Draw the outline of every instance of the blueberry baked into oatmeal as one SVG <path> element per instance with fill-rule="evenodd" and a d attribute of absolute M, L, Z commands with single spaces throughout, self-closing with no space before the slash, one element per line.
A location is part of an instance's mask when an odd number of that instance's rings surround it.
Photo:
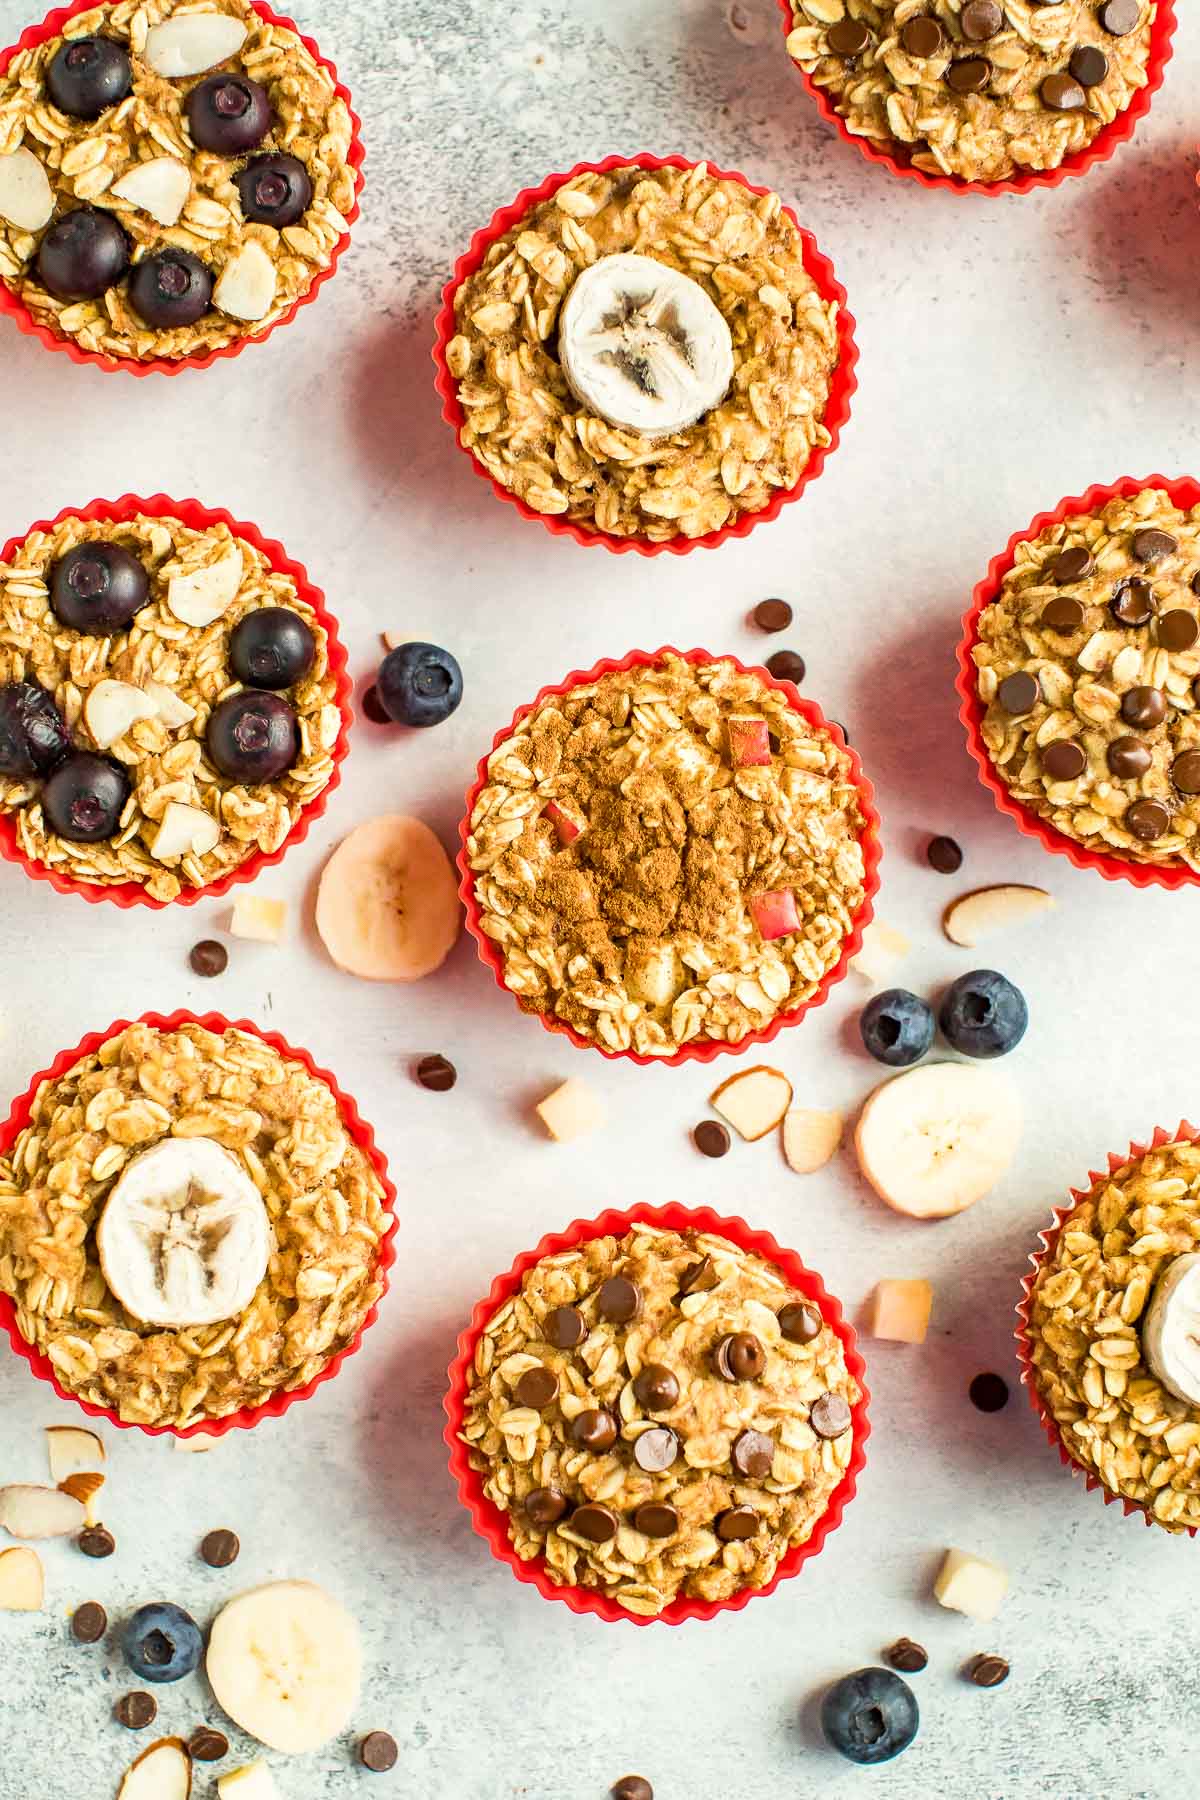
<path fill-rule="evenodd" d="M 981 734 L 997 773 L 1016 799 L 1067 836 L 1095 850 L 1133 861 L 1200 868 L 1200 507 L 1181 511 L 1162 490 L 1146 489 L 1090 513 L 1074 516 L 1017 545 L 1015 565 L 979 619 L 974 655 L 978 696 L 986 708 Z"/>
<path fill-rule="evenodd" d="M 972 181 L 1000 180 L 1023 170 L 1051 170 L 1093 141 L 1146 84 L 1155 0 L 967 0 L 793 0 L 794 25 L 787 46 L 796 63 L 829 97 L 850 132 L 910 161 L 915 168 Z"/>
<path fill-rule="evenodd" d="M 454 296 L 455 330 L 445 354 L 465 416 L 459 438 L 493 478 L 539 513 L 565 516 L 604 533 L 658 540 L 700 536 L 765 507 L 776 492 L 796 486 L 815 448 L 831 442 L 823 420 L 839 355 L 836 303 L 825 299 L 805 267 L 802 238 L 776 195 L 757 195 L 738 181 L 716 178 L 703 163 L 689 168 L 624 168 L 577 175 L 491 244 L 480 270 L 465 279 Z"/>
<path fill-rule="evenodd" d="M 87 350 L 132 359 L 183 359 L 262 333 L 284 315 L 331 263 L 355 201 L 356 174 L 348 162 L 354 129 L 349 109 L 295 32 L 269 22 L 245 0 L 122 0 L 75 15 L 60 36 L 17 54 L 0 80 L 0 274 L 40 323 Z"/>
<path fill-rule="evenodd" d="M 68 517 L 27 537 L 0 571 L 0 814 L 15 818 L 18 846 L 28 858 L 84 883 L 135 883 L 163 903 L 220 879 L 253 854 L 279 850 L 302 811 L 331 781 L 342 720 L 324 629 L 289 577 L 222 523 L 196 529 L 168 516 L 137 516 L 123 523 Z"/>
<path fill-rule="evenodd" d="M 836 1334 L 772 1264 L 717 1235 L 637 1225 L 625 1237 L 602 1237 L 538 1262 L 487 1324 L 478 1340 L 461 1433 L 488 1497 L 507 1514 L 510 1539 L 521 1559 L 543 1558 L 552 1582 L 598 1590 L 632 1613 L 654 1616 L 681 1596 L 716 1601 L 768 1584 L 789 1549 L 808 1540 L 842 1479 L 853 1449 L 852 1407 L 860 1397 Z"/>
<path fill-rule="evenodd" d="M 481 929 L 503 956 L 504 982 L 527 1011 L 553 1015 L 605 1049 L 666 1057 L 697 1037 L 738 1041 L 811 997 L 838 961 L 866 897 L 862 810 L 848 754 L 758 676 L 721 661 L 697 665 L 669 655 L 661 663 L 608 673 L 544 700 L 493 753 L 469 823 L 466 856 L 482 912 Z"/>
<path fill-rule="evenodd" d="M 167 1031 L 142 1023 L 130 1026 L 38 1089 L 29 1123 L 0 1162 L 0 1290 L 13 1300 L 20 1335 L 48 1357 L 58 1382 L 69 1392 L 137 1424 L 183 1426 L 260 1405 L 277 1391 L 305 1386 L 356 1336 L 382 1287 L 375 1265 L 389 1221 L 383 1184 L 364 1151 L 353 1141 L 327 1084 L 253 1034 L 230 1027 L 219 1034 L 192 1022 Z"/>

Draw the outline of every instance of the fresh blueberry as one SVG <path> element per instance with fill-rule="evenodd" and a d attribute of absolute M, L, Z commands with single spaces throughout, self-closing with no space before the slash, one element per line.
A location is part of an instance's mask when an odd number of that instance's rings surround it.
<path fill-rule="evenodd" d="M 277 606 L 257 608 L 246 614 L 235 627 L 230 637 L 230 660 L 234 675 L 249 687 L 271 690 L 284 689 L 300 681 L 313 665 L 316 649 L 314 634 L 302 617 L 290 608 Z"/>
<path fill-rule="evenodd" d="M 69 753 L 71 746 L 70 733 L 53 696 L 38 684 L 30 681 L 19 681 L 0 687 L 0 774 L 17 776 L 46 775 Z"/>
<path fill-rule="evenodd" d="M 943 1033 L 953 1048 L 970 1057 L 984 1059 L 1002 1056 L 1015 1049 L 1025 1034 L 1028 1023 L 1028 1009 L 1023 995 L 1007 978 L 993 970 L 982 969 L 963 975 L 947 991 L 939 1011 L 939 1022 Z"/>
<path fill-rule="evenodd" d="M 272 128 L 272 115 L 269 97 L 263 86 L 243 75 L 220 73 L 209 77 L 192 89 L 185 102 L 185 110 L 192 139 L 198 147 L 225 156 L 237 156 L 257 148 Z"/>
<path fill-rule="evenodd" d="M 233 177 L 239 192 L 243 216 L 248 222 L 261 222 L 278 229 L 298 223 L 310 206 L 313 195 L 312 182 L 303 163 L 292 155 L 267 153 L 253 158 Z"/>
<path fill-rule="evenodd" d="M 110 213 L 83 207 L 65 214 L 52 223 L 42 239 L 37 256 L 37 272 L 44 287 L 57 299 L 68 301 L 95 299 L 123 278 L 129 263 L 129 242 Z"/>
<path fill-rule="evenodd" d="M 144 323 L 156 329 L 168 330 L 194 324 L 210 309 L 214 284 L 211 273 L 196 255 L 178 248 L 170 248 L 145 258 L 135 266 L 129 284 L 129 301 Z"/>
<path fill-rule="evenodd" d="M 75 752 L 60 763 L 45 783 L 41 798 L 46 822 L 57 835 L 70 841 L 88 843 L 100 842 L 114 835 L 131 790 L 127 775 L 116 762 L 90 752 Z"/>
<path fill-rule="evenodd" d="M 150 598 L 148 577 L 144 566 L 120 544 L 102 541 L 89 541 L 72 548 L 52 566 L 50 581 L 50 605 L 57 619 L 70 629 L 87 635 L 105 636 L 124 629 Z"/>
<path fill-rule="evenodd" d="M 860 1019 L 860 1029 L 864 1046 L 873 1058 L 891 1067 L 906 1067 L 919 1061 L 928 1051 L 933 1041 L 935 1022 L 932 1010 L 925 1001 L 907 990 L 893 989 L 876 995 L 863 1010 Z"/>
<path fill-rule="evenodd" d="M 128 53 L 122 45 L 102 36 L 90 36 L 66 41 L 54 56 L 47 71 L 46 86 L 52 103 L 70 117 L 92 120 L 127 96 L 132 88 L 132 70 Z"/>
<path fill-rule="evenodd" d="M 276 694 L 247 688 L 220 701 L 210 715 L 206 732 L 208 755 L 220 773 L 233 780 L 253 785 L 274 781 L 293 767 L 300 753 L 300 735 L 296 713 L 287 700 Z"/>
<path fill-rule="evenodd" d="M 891 1759 L 907 1748 L 916 1736 L 919 1724 L 919 1711 L 916 1699 L 908 1684 L 891 1670 L 868 1666 L 844 1677 L 831 1686 L 824 1696 L 821 1709 L 822 1728 L 829 1743 L 846 1758 L 860 1765 L 875 1765 Z"/>
<path fill-rule="evenodd" d="M 412 727 L 429 727 L 441 723 L 455 711 L 462 699 L 463 685 L 460 666 L 450 652 L 428 643 L 412 642 L 394 648 L 383 661 L 377 677 L 377 693 L 384 710 L 393 721 Z"/>
<path fill-rule="evenodd" d="M 170 1603 L 150 1603 L 139 1608 L 125 1624 L 122 1634 L 122 1649 L 130 1668 L 138 1678 L 158 1683 L 174 1682 L 193 1672 L 199 1664 L 203 1653 L 203 1638 L 199 1627 L 187 1612 Z"/>

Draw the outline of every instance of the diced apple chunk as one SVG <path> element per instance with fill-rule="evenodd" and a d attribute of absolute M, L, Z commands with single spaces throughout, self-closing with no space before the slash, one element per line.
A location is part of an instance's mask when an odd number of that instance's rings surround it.
<path fill-rule="evenodd" d="M 596 1129 L 605 1121 L 605 1111 L 598 1097 L 580 1080 L 571 1077 L 537 1104 L 536 1110 L 550 1136 L 557 1142 L 567 1143 Z"/>
<path fill-rule="evenodd" d="M 768 941 L 784 937 L 800 929 L 801 921 L 796 905 L 794 890 L 787 888 L 763 893 L 753 896 L 748 904 L 761 938 Z"/>
<path fill-rule="evenodd" d="M 710 1096 L 710 1106 L 747 1141 L 758 1141 L 781 1123 L 791 1104 L 793 1093 L 790 1081 L 777 1069 L 760 1065 L 733 1075 Z"/>
<path fill-rule="evenodd" d="M 282 941 L 286 928 L 288 912 L 287 902 L 243 893 L 236 900 L 231 917 L 230 932 L 233 937 L 276 944 Z"/>
<path fill-rule="evenodd" d="M 106 1463 L 106 1451 L 103 1443 L 96 1433 L 82 1427 L 70 1425 L 45 1427 L 50 1475 L 56 1484 L 77 1473 L 97 1470 Z"/>
<path fill-rule="evenodd" d="M 907 939 L 881 920 L 875 919 L 865 928 L 861 949 L 850 959 L 850 967 L 874 985 L 882 985 L 891 979 L 895 966 L 908 954 L 911 947 Z"/>
<path fill-rule="evenodd" d="M 44 1572 L 40 1559 L 33 1550 L 23 1547 L 15 1547 L 0 1552 L 0 1611 L 40 1611 L 44 1601 Z"/>
<path fill-rule="evenodd" d="M 751 717 L 731 717 L 728 721 L 728 733 L 731 759 L 735 767 L 770 766 L 772 760 L 768 725 L 764 719 Z"/>
<path fill-rule="evenodd" d="M 627 946 L 624 967 L 625 984 L 631 996 L 654 1008 L 662 1009 L 671 1005 L 683 987 L 685 978 L 682 962 L 673 945 L 669 944 L 632 942 Z"/>
<path fill-rule="evenodd" d="M 787 1112 L 783 1120 L 782 1140 L 785 1159 L 796 1174 L 810 1174 L 825 1166 L 837 1151 L 843 1135 L 845 1122 L 842 1114 L 835 1111 L 792 1109 Z"/>
<path fill-rule="evenodd" d="M 85 1508 L 76 1498 L 55 1488 L 23 1484 L 15 1484 L 0 1488 L 0 1525 L 13 1537 L 24 1539 L 39 1539 L 70 1535 L 82 1529 L 86 1520 Z"/>
<path fill-rule="evenodd" d="M 981 1558 L 955 1548 L 947 1550 L 935 1582 L 934 1591 L 936 1598 L 943 1607 L 960 1612 L 978 1622 L 987 1622 L 995 1618 L 1006 1595 L 1009 1583 L 1007 1572 L 1001 1567 Z"/>
<path fill-rule="evenodd" d="M 582 834 L 583 826 L 554 801 L 548 801 L 544 809 L 544 815 L 554 824 L 561 842 L 565 846 L 571 844 Z"/>
<path fill-rule="evenodd" d="M 869 1316 L 868 1331 L 876 1338 L 912 1344 L 924 1343 L 927 1334 L 934 1293 L 929 1282 L 919 1279 L 889 1279 L 880 1280 L 874 1291 Z"/>

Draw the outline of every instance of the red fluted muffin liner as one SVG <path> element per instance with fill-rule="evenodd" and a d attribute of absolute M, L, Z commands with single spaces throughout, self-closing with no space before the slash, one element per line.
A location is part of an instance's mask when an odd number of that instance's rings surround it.
<path fill-rule="evenodd" d="M 1038 515 L 1027 528 L 1014 534 L 1004 551 L 992 560 L 987 575 L 975 588 L 971 605 L 962 620 L 962 636 L 957 653 L 959 673 L 955 686 L 962 702 L 958 715 L 966 730 L 968 749 L 977 766 L 981 782 L 992 795 L 999 810 L 1011 817 L 1026 836 L 1036 839 L 1045 849 L 1067 857 L 1077 868 L 1094 870 L 1110 881 L 1125 881 L 1142 888 L 1154 886 L 1175 890 L 1200 884 L 1200 874 L 1185 865 L 1158 865 L 1140 862 L 1090 848 L 1059 831 L 1046 819 L 1018 801 L 999 776 L 981 735 L 986 709 L 977 692 L 977 671 L 971 654 L 978 641 L 980 617 L 988 605 L 997 599 L 1004 579 L 1015 565 L 1017 545 L 1072 517 L 1097 511 L 1113 499 L 1128 498 L 1147 488 L 1163 489 L 1177 507 L 1185 511 L 1200 503 L 1200 483 L 1189 477 L 1170 479 L 1157 474 L 1141 479 L 1125 477 L 1110 485 L 1094 485 L 1082 495 L 1066 499 L 1053 511 Z"/>
<path fill-rule="evenodd" d="M 518 708 L 509 725 L 495 735 L 490 751 L 480 760 L 459 831 L 461 848 L 456 858 L 467 931 L 475 943 L 479 960 L 491 971 L 498 986 L 507 994 L 502 949 L 481 929 L 482 909 L 475 891 L 475 876 L 468 863 L 467 844 L 475 804 L 486 783 L 489 757 L 513 734 L 520 722 L 550 699 L 560 697 L 607 674 L 660 663 L 668 655 L 695 665 L 725 661 L 741 673 L 753 674 L 767 687 L 784 694 L 792 707 L 815 729 L 825 731 L 848 756 L 864 823 L 859 839 L 864 853 L 864 900 L 844 941 L 838 962 L 823 978 L 815 994 L 799 1006 L 778 1013 L 767 1025 L 735 1043 L 707 1038 L 686 1043 L 671 1056 L 647 1056 L 633 1050 L 615 1051 L 583 1036 L 561 1018 L 543 1011 L 533 1015 L 547 1031 L 565 1036 L 578 1048 L 591 1050 L 614 1060 L 629 1060 L 641 1065 L 673 1067 L 692 1062 L 710 1063 L 720 1054 L 738 1054 L 773 1041 L 782 1029 L 799 1024 L 806 1014 L 823 1004 L 833 987 L 847 975 L 850 961 L 862 945 L 864 931 L 874 917 L 874 899 L 880 887 L 879 867 L 882 856 L 881 819 L 874 803 L 874 789 L 855 750 L 849 745 L 839 724 L 826 719 L 817 703 L 801 695 L 795 684 L 773 677 L 765 668 L 748 666 L 729 653 L 718 656 L 701 649 L 682 651 L 668 645 L 652 652 L 634 650 L 618 661 L 603 659 L 588 671 L 573 671 L 560 684 L 544 687 L 532 702 Z"/>
<path fill-rule="evenodd" d="M 809 1270 L 796 1252 L 781 1247 L 770 1233 L 754 1230 L 740 1217 L 721 1217 L 709 1208 L 690 1208 L 674 1203 L 658 1207 L 641 1204 L 627 1211 L 608 1210 L 593 1220 L 575 1220 L 561 1232 L 547 1234 L 534 1249 L 518 1256 L 507 1273 L 496 1277 L 487 1296 L 476 1305 L 469 1324 L 457 1339 L 457 1353 L 448 1370 L 449 1387 L 443 1403 L 448 1422 L 444 1434 L 459 1498 L 496 1559 L 507 1564 L 519 1580 L 536 1588 L 544 1598 L 565 1603 L 573 1612 L 643 1626 L 659 1623 L 674 1625 L 744 1608 L 752 1599 L 772 1594 L 781 1581 L 795 1577 L 806 1562 L 819 1554 L 856 1493 L 870 1430 L 865 1365 L 852 1327 L 816 1272 Z M 778 1267 L 789 1283 L 814 1305 L 843 1346 L 846 1366 L 862 1391 L 852 1410 L 853 1447 L 849 1464 L 808 1540 L 787 1550 L 770 1581 L 761 1588 L 745 1588 L 724 1602 L 679 1597 L 653 1618 L 628 1612 L 609 1596 L 587 1587 L 560 1585 L 550 1580 L 542 1558 L 526 1561 L 517 1556 L 507 1531 L 507 1515 L 483 1493 L 483 1475 L 471 1467 L 467 1448 L 460 1437 L 477 1341 L 497 1309 L 519 1289 L 523 1277 L 539 1261 L 604 1236 L 622 1236 L 641 1223 L 672 1231 L 692 1230 L 721 1236 Z"/>
<path fill-rule="evenodd" d="M 19 845 L 15 815 L 0 812 L 0 859 L 19 865 L 32 879 L 47 882 L 60 893 L 78 895 L 91 904 L 111 902 L 125 909 L 140 905 L 159 910 L 171 905 L 189 905 L 221 897 L 233 887 L 253 881 L 263 868 L 279 863 L 289 849 L 303 841 L 314 823 L 322 816 L 341 778 L 341 766 L 349 751 L 349 731 L 354 717 L 351 705 L 353 685 L 347 673 L 347 654 L 321 589 L 311 582 L 303 566 L 288 557 L 281 543 L 264 537 L 256 526 L 235 519 L 226 510 L 209 508 L 192 499 L 175 501 L 162 493 L 145 498 L 128 494 L 114 501 L 96 500 L 83 507 L 66 506 L 51 520 L 39 521 L 0 548 L 0 562 L 7 562 L 29 535 L 48 531 L 67 518 L 123 524 L 136 515 L 177 519 L 197 531 L 222 523 L 264 556 L 273 569 L 294 581 L 299 599 L 311 607 L 327 637 L 328 665 L 336 684 L 335 697 L 343 722 L 332 752 L 333 770 L 328 786 L 304 806 L 283 843 L 274 852 L 255 852 L 227 874 L 204 887 L 184 889 L 172 902 L 151 897 L 139 882 L 108 884 L 85 882 L 28 856 Z"/>
<path fill-rule="evenodd" d="M 14 1303 L 8 1295 L 0 1293 L 0 1333 L 6 1334 L 15 1353 L 28 1364 L 36 1378 L 49 1384 L 60 1398 L 122 1430 L 135 1430 L 154 1437 L 222 1437 L 231 1431 L 250 1429 L 268 1417 L 279 1417 L 334 1377 L 347 1359 L 359 1350 L 365 1333 L 375 1320 L 396 1258 L 395 1244 L 397 1192 L 371 1126 L 362 1118 L 354 1100 L 341 1089 L 332 1073 L 318 1065 L 307 1051 L 293 1047 L 280 1034 L 262 1029 L 246 1019 L 230 1020 L 216 1013 L 196 1014 L 183 1009 L 166 1016 L 150 1012 L 135 1020 L 119 1020 L 103 1031 L 86 1035 L 76 1047 L 59 1053 L 48 1068 L 35 1075 L 0 1127 L 0 1154 L 6 1154 L 28 1122 L 41 1084 L 60 1078 L 81 1059 L 136 1023 L 166 1032 L 191 1023 L 216 1034 L 235 1029 L 253 1035 L 324 1083 L 333 1092 L 345 1131 L 368 1158 L 383 1187 L 390 1222 L 380 1242 L 376 1268 L 382 1283 L 381 1297 L 370 1308 L 352 1341 L 330 1358 L 318 1374 L 302 1388 L 276 1392 L 265 1402 L 216 1419 L 206 1419 L 186 1428 L 146 1425 L 120 1419 L 114 1411 L 96 1406 L 63 1388 L 48 1358 L 24 1339 L 17 1328 Z"/>
<path fill-rule="evenodd" d="M 890 150 L 874 140 L 853 133 L 836 110 L 833 97 L 791 59 L 796 72 L 821 115 L 847 143 L 870 162 L 896 176 L 918 183 L 928 189 L 987 196 L 1025 193 L 1057 187 L 1070 178 L 1084 175 L 1095 165 L 1109 161 L 1118 147 L 1130 139 L 1161 85 L 1173 51 L 1173 38 L 1177 23 L 1174 0 L 1157 0 L 1158 9 L 1151 33 L 1146 85 L 1136 91 L 1129 105 L 1100 130 L 1088 146 L 1067 156 L 1054 170 L 1026 170 L 1004 179 L 971 181 L 956 175 L 926 173 L 906 160 L 903 145 Z M 790 0 L 778 0 L 782 14 L 785 43 L 796 24 Z"/>
<path fill-rule="evenodd" d="M 1050 1445 L 1057 1450 L 1060 1460 L 1073 1476 L 1083 1476 L 1086 1490 L 1100 1492 L 1106 1505 L 1120 1504 L 1126 1516 L 1139 1518 L 1147 1527 L 1156 1524 L 1146 1506 L 1113 1492 L 1102 1482 L 1091 1467 L 1073 1456 L 1039 1389 L 1028 1333 L 1034 1286 L 1046 1258 L 1054 1252 L 1062 1226 L 1079 1204 L 1088 1199 L 1099 1182 L 1106 1181 L 1119 1169 L 1166 1144 L 1185 1140 L 1200 1142 L 1200 1129 L 1183 1120 L 1175 1132 L 1156 1127 L 1148 1143 L 1131 1143 L 1126 1154 L 1109 1153 L 1107 1171 L 1089 1171 L 1086 1188 L 1071 1191 L 1071 1204 L 1053 1208 L 1052 1223 L 1039 1234 L 1041 1248 L 1029 1255 L 1030 1269 L 1021 1282 L 1023 1297 L 1016 1309 L 1019 1324 L 1016 1336 L 1023 1385 Z M 1188 1535 L 1195 1538 L 1197 1527 L 1185 1527 Z"/>
<path fill-rule="evenodd" d="M 467 456 L 475 473 L 490 484 L 497 497 L 515 508 L 522 517 L 583 545 L 600 545 L 612 552 L 654 556 L 666 553 L 682 555 L 699 548 L 713 548 L 731 537 L 745 537 L 759 523 L 776 518 L 785 504 L 797 500 L 808 485 L 819 477 L 850 415 L 850 401 L 858 385 L 856 369 L 860 354 L 854 337 L 855 321 L 847 307 L 847 296 L 829 261 L 819 250 L 812 235 L 801 227 L 792 208 L 782 207 L 800 236 L 804 266 L 826 302 L 836 302 L 839 361 L 831 376 L 830 393 L 821 421 L 831 436 L 827 447 L 815 446 L 799 480 L 789 489 L 777 491 L 764 508 L 741 515 L 718 530 L 692 538 L 679 537 L 658 541 L 615 535 L 561 516 L 539 513 L 497 481 L 460 438 L 466 416 L 457 396 L 457 382 L 447 366 L 445 351 L 455 332 L 454 296 L 463 282 L 480 268 L 492 244 L 536 205 L 544 201 L 577 176 L 587 173 L 606 174 L 615 168 L 635 166 L 650 171 L 668 168 L 691 169 L 697 163 L 678 155 L 660 157 L 646 152 L 629 155 L 612 154 L 599 162 L 580 162 L 567 172 L 550 175 L 537 187 L 523 190 L 511 204 L 497 210 L 488 225 L 476 232 L 467 251 L 459 258 L 443 291 L 432 355 L 437 371 L 434 385 L 443 402 L 442 415 L 454 430 L 456 445 Z M 773 190 L 758 186 L 736 171 L 723 171 L 710 162 L 705 165 L 715 180 L 736 181 L 755 195 L 764 196 Z"/>
<path fill-rule="evenodd" d="M 334 275 L 351 241 L 348 229 L 333 251 L 329 265 L 317 273 L 307 291 L 266 330 L 248 335 L 215 349 L 185 357 L 140 359 L 87 350 L 73 339 L 58 334 L 37 320 L 9 283 L 0 278 L 0 314 L 8 314 L 23 334 L 38 339 L 48 350 L 64 353 L 76 363 L 141 377 L 156 373 L 173 376 L 185 369 L 210 367 L 216 361 L 238 357 L 249 346 L 263 343 L 316 299 L 320 290 Z M 254 10 L 270 24 L 293 31 L 334 84 L 337 97 L 346 104 L 351 116 L 352 138 L 347 160 L 355 175 L 355 200 L 346 217 L 349 228 L 359 219 L 365 155 L 361 120 L 352 105 L 349 91 L 339 79 L 335 67 L 289 17 L 276 13 L 264 0 L 250 0 Z M 4 75 L 15 56 L 61 34 L 66 24 L 79 13 L 93 10 L 96 0 L 73 0 L 70 5 L 52 10 L 40 24 L 28 27 L 15 44 L 0 52 L 0 76 Z"/>

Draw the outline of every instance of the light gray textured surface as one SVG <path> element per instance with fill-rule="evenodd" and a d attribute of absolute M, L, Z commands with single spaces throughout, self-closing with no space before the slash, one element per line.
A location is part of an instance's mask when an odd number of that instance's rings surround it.
<path fill-rule="evenodd" d="M 228 975 L 206 985 L 188 974 L 187 947 L 226 920 L 227 905 L 133 917 L 61 897 L 0 865 L 0 1088 L 7 1096 L 85 1031 L 151 1007 L 212 1006 L 279 1028 L 334 1069 L 378 1128 L 400 1190 L 400 1263 L 379 1324 L 339 1379 L 289 1416 L 194 1459 L 113 1430 L 106 1513 L 121 1552 L 106 1564 L 48 1545 L 49 1607 L 41 1618 L 0 1617 L 0 1800 L 107 1800 L 137 1742 L 109 1721 L 124 1680 L 116 1653 L 72 1646 L 67 1609 L 94 1596 L 112 1613 L 157 1596 L 210 1616 L 222 1598 L 260 1578 L 308 1574 L 342 1594 L 364 1623 L 370 1666 L 356 1727 L 392 1730 L 402 1761 L 377 1791 L 447 1800 L 600 1800 L 617 1774 L 640 1769 L 662 1800 L 877 1795 L 883 1800 L 1172 1800 L 1194 1790 L 1195 1547 L 1127 1522 L 1059 1470 L 1021 1395 L 997 1418 L 974 1413 L 964 1389 L 979 1368 L 1012 1369 L 1012 1311 L 1024 1258 L 1053 1198 L 1131 1136 L 1196 1110 L 1196 898 L 1111 888 L 1024 842 L 976 784 L 954 714 L 952 646 L 969 589 L 1014 528 L 1095 479 L 1196 469 L 1197 205 L 1192 147 L 1200 26 L 1188 1 L 1174 67 L 1147 123 L 1111 165 L 1058 192 L 996 202 L 924 192 L 887 179 L 834 139 L 810 108 L 781 48 L 774 0 L 738 0 L 748 29 L 731 33 L 721 0 L 573 0 L 571 5 L 303 0 L 297 12 L 338 63 L 367 122 L 367 209 L 342 275 L 295 327 L 208 376 L 138 382 L 77 368 L 0 324 L 5 423 L 0 538 L 96 492 L 187 492 L 257 521 L 306 564 L 342 619 L 356 677 L 365 684 L 385 626 L 447 642 L 464 663 L 468 697 L 452 723 L 416 741 L 359 724 L 343 787 L 310 841 L 260 884 L 295 903 L 286 950 L 234 944 Z M 1029 1126 L 1017 1168 L 978 1210 L 939 1227 L 908 1226 L 869 1197 L 846 1161 L 802 1183 L 766 1144 L 704 1163 L 686 1137 L 712 1083 L 705 1073 L 615 1066 L 547 1038 L 493 987 L 464 943 L 441 974 L 411 991 L 356 984 L 325 961 L 308 922 L 315 874 L 345 829 L 382 808 L 419 811 L 451 842 L 473 763 L 517 704 L 571 667 L 666 639 L 761 656 L 744 614 L 770 592 L 792 599 L 812 694 L 849 728 L 878 786 L 888 842 L 881 913 L 917 945 L 903 979 L 929 989 L 972 964 L 939 938 L 938 912 L 953 888 L 1008 878 L 1049 884 L 1062 910 L 994 956 L 1029 992 L 1034 1024 L 1010 1069 L 1026 1094 Z M 855 1312 L 879 1275 L 928 1275 L 936 1283 L 935 1330 L 923 1350 L 867 1345 L 875 1427 L 860 1496 L 820 1560 L 766 1602 L 683 1631 L 604 1625 L 542 1601 L 491 1560 L 452 1496 L 440 1438 L 442 1374 L 470 1306 L 515 1253 L 573 1217 L 644 1198 L 679 1198 L 743 1213 L 798 1248 Z M 498 504 L 455 450 L 429 383 L 436 290 L 472 231 L 524 184 L 614 148 L 706 155 L 779 189 L 834 260 L 859 321 L 862 385 L 843 447 L 800 506 L 718 555 L 620 561 L 555 540 Z M 870 1661 L 900 1632 L 930 1647 L 918 1744 L 890 1768 L 859 1773 L 819 1747 L 807 1703 L 830 1677 Z M 854 1106 L 874 1081 L 849 1024 L 864 994 L 854 981 L 774 1053 L 806 1101 Z M 931 1572 L 949 1543 L 993 1555 L 1012 1569 L 1013 1593 L 994 1627 L 975 1627 L 931 1602 Z M 8 1357 L 0 1361 L 0 1477 L 42 1480 L 41 1425 L 73 1417 Z M 561 1150 L 530 1129 L 529 1102 L 570 1073 L 591 1080 L 612 1109 L 604 1136 Z M 329 1800 L 376 1787 L 338 1744 L 312 1759 L 272 1759 L 283 1800 Z M 950 829 L 968 849 L 959 884 L 931 874 L 918 853 L 928 830 Z M 411 1056 L 444 1050 L 462 1071 L 454 1095 L 426 1095 L 407 1078 Z M 198 1564 L 197 1539 L 218 1523 L 242 1533 L 243 1559 L 223 1575 Z M 1012 1658 L 1008 1686 L 978 1693 L 955 1670 L 980 1648 Z M 162 1694 L 162 1728 L 189 1729 L 205 1712 L 196 1678 Z M 10 42 L 28 18 L 19 0 L 0 0 L 0 37 Z"/>

